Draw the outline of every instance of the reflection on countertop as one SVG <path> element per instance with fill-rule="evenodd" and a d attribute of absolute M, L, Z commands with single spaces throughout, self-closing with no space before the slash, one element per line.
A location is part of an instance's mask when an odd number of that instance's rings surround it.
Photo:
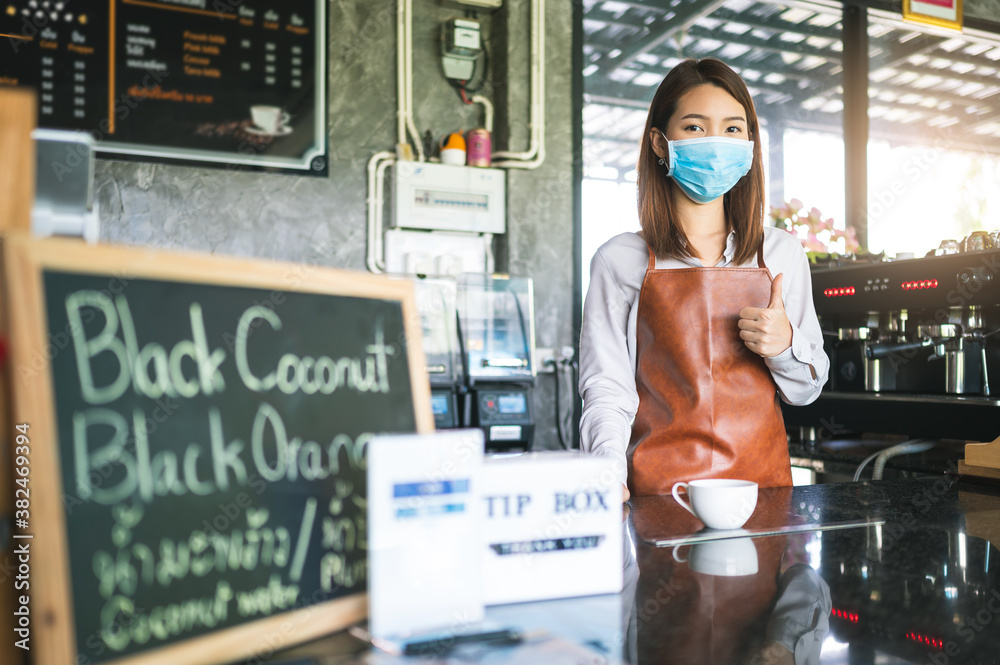
<path fill-rule="evenodd" d="M 728 557 L 735 568 L 746 565 L 743 545 L 714 553 L 714 572 L 690 555 L 675 555 L 693 546 L 655 547 L 648 524 L 662 521 L 643 512 L 667 508 L 658 497 L 636 500 L 631 517 L 638 574 L 631 601 L 634 644 L 623 654 L 628 663 L 953 663 L 1000 663 L 1000 578 L 997 545 L 1000 541 L 1000 490 L 959 483 L 944 477 L 921 479 L 796 487 L 786 492 L 762 492 L 758 507 L 788 513 L 790 518 L 820 515 L 818 522 L 865 514 L 871 525 L 752 538 L 758 558 L 757 574 L 735 576 L 719 575 Z M 800 580 L 787 580 L 797 570 Z"/>

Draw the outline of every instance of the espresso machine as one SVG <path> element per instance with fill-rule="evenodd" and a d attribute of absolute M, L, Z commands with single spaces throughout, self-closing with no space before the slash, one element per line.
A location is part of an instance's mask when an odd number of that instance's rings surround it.
<path fill-rule="evenodd" d="M 853 262 L 812 270 L 814 301 L 831 364 L 829 379 L 819 399 L 805 407 L 782 407 L 789 431 L 796 427 L 898 435 L 914 437 L 990 441 L 1000 435 L 1000 400 L 991 385 L 1000 374 L 1000 248 L 890 262 Z"/>
<path fill-rule="evenodd" d="M 533 322 L 533 287 L 531 278 L 484 274 L 464 274 L 459 277 L 457 305 L 462 362 L 466 385 L 461 408 L 464 427 L 479 427 L 484 433 L 486 449 L 492 452 L 511 452 L 531 449 L 534 426 L 531 392 L 535 382 L 535 350 Z"/>

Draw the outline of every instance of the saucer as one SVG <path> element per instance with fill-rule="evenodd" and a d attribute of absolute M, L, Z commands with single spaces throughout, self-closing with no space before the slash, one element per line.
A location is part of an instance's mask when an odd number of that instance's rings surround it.
<path fill-rule="evenodd" d="M 277 132 L 272 132 L 260 127 L 254 126 L 246 128 L 246 132 L 254 135 L 267 136 L 283 136 L 292 133 L 293 129 L 289 126 L 286 125 L 281 127 Z"/>

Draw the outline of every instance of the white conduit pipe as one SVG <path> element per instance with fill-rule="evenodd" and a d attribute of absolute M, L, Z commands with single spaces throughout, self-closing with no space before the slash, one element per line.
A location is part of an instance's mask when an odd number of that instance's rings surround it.
<path fill-rule="evenodd" d="M 482 104 L 484 108 L 484 127 L 491 135 L 493 131 L 494 115 L 494 107 L 491 101 L 487 97 L 477 94 L 471 97 L 471 102 Z"/>
<path fill-rule="evenodd" d="M 405 53 L 406 101 L 406 125 L 416 149 L 417 156 L 419 161 L 425 161 L 425 157 L 421 138 L 415 126 L 413 117 L 414 113 L 413 94 L 413 71 L 412 7 L 412 0 L 405 0 L 406 4 L 405 39 Z"/>
<path fill-rule="evenodd" d="M 385 273 L 385 268 L 383 253 L 383 237 L 382 233 L 383 219 L 383 188 L 385 170 L 396 161 L 396 156 L 393 152 L 381 151 L 374 154 L 368 163 L 368 195 L 367 202 L 368 216 L 367 225 L 368 235 L 366 263 L 369 271 L 373 273 Z"/>
<path fill-rule="evenodd" d="M 528 152 L 497 151 L 492 154 L 494 158 L 517 160 L 530 160 L 536 157 L 538 150 L 536 139 L 536 130 L 538 118 L 536 116 L 539 103 L 544 103 L 539 94 L 539 69 L 543 67 L 542 58 L 539 57 L 539 47 L 540 27 L 538 23 L 544 12 L 540 14 L 541 0 L 531 0 L 531 40 L 529 69 L 530 67 L 530 97 L 529 101 L 530 109 L 529 127 L 530 131 L 530 143 Z"/>
<path fill-rule="evenodd" d="M 502 151 L 494 152 L 492 166 L 531 169 L 537 168 L 545 160 L 545 102 L 544 98 L 545 56 L 545 14 L 543 0 L 532 0 L 532 18 L 530 107 L 530 143 L 528 152 L 516 152 Z"/>
<path fill-rule="evenodd" d="M 397 145 L 402 146 L 411 143 L 408 134 L 412 138 L 419 161 L 425 160 L 422 143 L 413 121 L 412 64 L 412 0 L 397 0 Z"/>
<path fill-rule="evenodd" d="M 407 113 L 406 102 L 406 64 L 404 42 L 405 36 L 406 0 L 397 0 L 397 133 L 397 144 L 401 146 L 406 143 L 406 117 Z"/>

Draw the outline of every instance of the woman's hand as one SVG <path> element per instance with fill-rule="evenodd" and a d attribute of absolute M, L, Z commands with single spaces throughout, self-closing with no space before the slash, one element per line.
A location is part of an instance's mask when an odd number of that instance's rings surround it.
<path fill-rule="evenodd" d="M 622 502 L 624 503 L 628 501 L 630 497 L 630 493 L 626 485 L 623 485 L 623 498 Z"/>
<path fill-rule="evenodd" d="M 772 280 L 770 299 L 767 308 L 745 307 L 739 311 L 740 318 L 739 323 L 740 337 L 751 351 L 765 358 L 777 356 L 791 346 L 792 336 L 792 328 L 785 312 L 781 295 L 781 285 L 784 274 L 779 274 Z"/>

